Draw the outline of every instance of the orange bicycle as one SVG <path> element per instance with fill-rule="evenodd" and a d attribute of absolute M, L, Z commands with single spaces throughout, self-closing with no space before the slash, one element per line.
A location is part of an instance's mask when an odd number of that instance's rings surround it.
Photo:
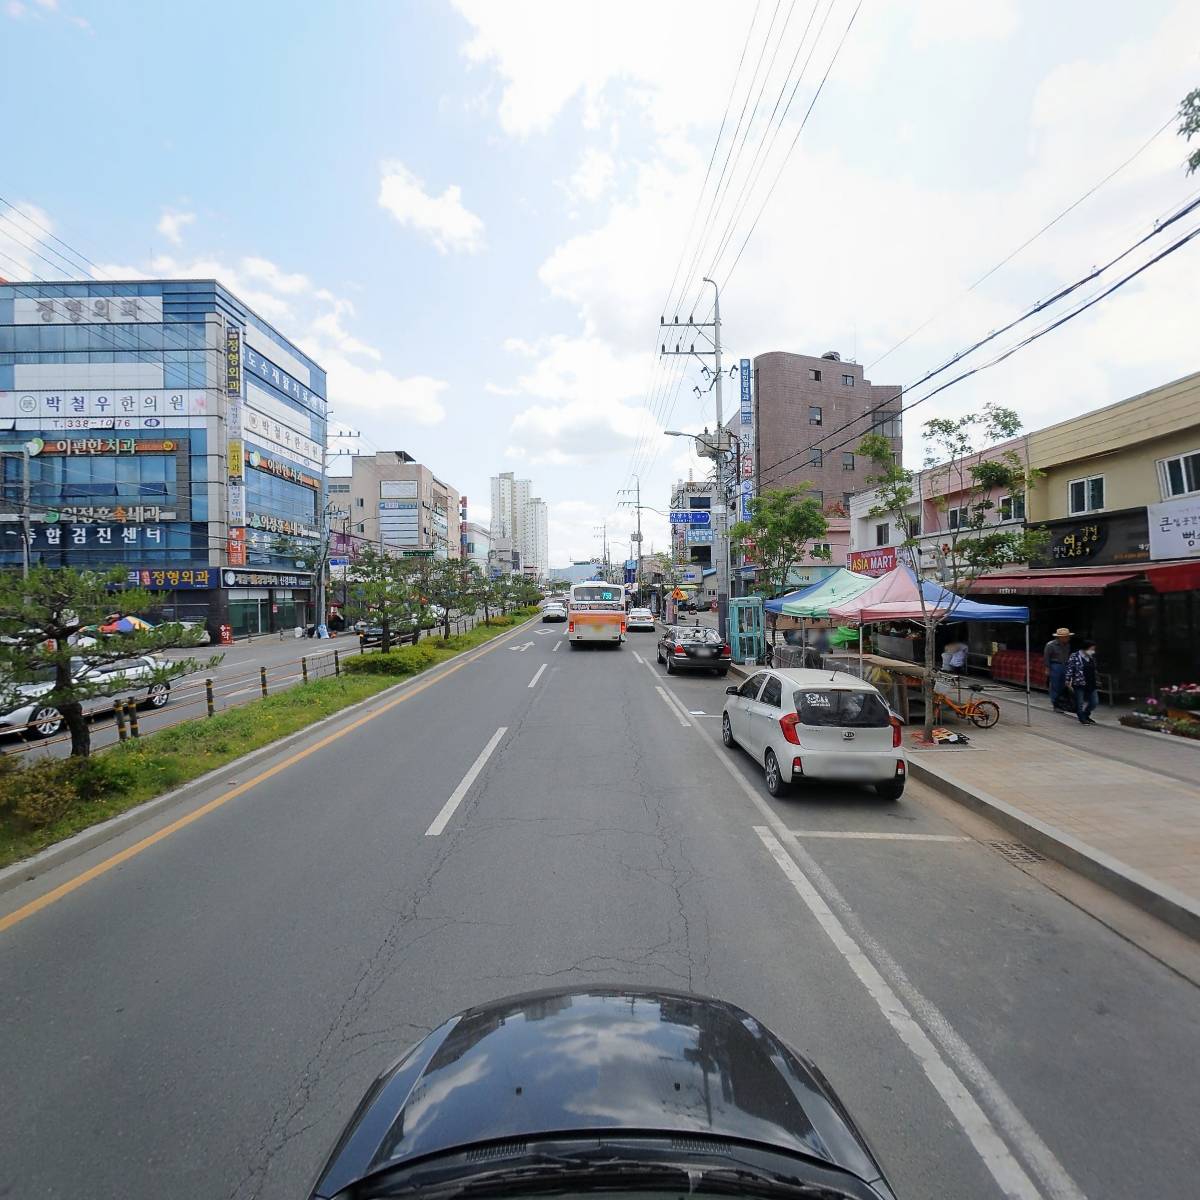
<path fill-rule="evenodd" d="M 1000 707 L 996 702 L 973 695 L 966 703 L 959 703 L 945 693 L 935 691 L 933 696 L 935 721 L 941 722 L 943 709 L 949 709 L 961 718 L 968 720 L 980 728 L 991 728 L 1000 720 Z M 979 693 L 983 690 L 981 685 L 971 684 L 968 689 L 973 693 Z"/>

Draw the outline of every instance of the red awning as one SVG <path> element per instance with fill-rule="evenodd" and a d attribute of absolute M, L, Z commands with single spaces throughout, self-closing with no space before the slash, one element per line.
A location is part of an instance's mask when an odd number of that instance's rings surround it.
<path fill-rule="evenodd" d="M 1108 586 L 1136 578 L 1143 574 L 1145 570 L 1104 570 L 1090 568 L 1078 570 L 1043 569 L 1023 572 L 999 573 L 982 577 L 974 582 L 968 590 L 973 593 L 997 595 L 1053 594 L 1058 595 L 1101 595 Z"/>
<path fill-rule="evenodd" d="M 1200 561 L 1153 567 L 1147 570 L 1146 575 L 1157 592 L 1166 593 L 1193 590 L 1200 590 Z"/>

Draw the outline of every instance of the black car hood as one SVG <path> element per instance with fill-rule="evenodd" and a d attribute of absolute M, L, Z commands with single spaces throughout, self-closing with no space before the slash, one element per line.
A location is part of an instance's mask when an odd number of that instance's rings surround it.
<path fill-rule="evenodd" d="M 823 1159 L 869 1182 L 880 1178 L 879 1169 L 821 1074 L 746 1012 L 723 1002 L 684 993 L 621 989 L 536 992 L 473 1008 L 447 1021 L 415 1046 L 370 1090 L 330 1159 L 314 1194 L 330 1197 L 371 1171 L 486 1142 L 529 1139 L 544 1134 L 626 1132 L 708 1136 L 748 1142 Z"/>

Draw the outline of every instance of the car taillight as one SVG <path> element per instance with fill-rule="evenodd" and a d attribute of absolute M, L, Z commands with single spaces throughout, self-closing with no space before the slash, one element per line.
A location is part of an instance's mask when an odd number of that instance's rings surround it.
<path fill-rule="evenodd" d="M 675 656 L 686 656 L 686 648 L 681 644 L 677 644 L 672 651 Z"/>
<path fill-rule="evenodd" d="M 574 621 L 569 619 L 568 626 L 568 633 L 574 633 Z"/>
<path fill-rule="evenodd" d="M 890 722 L 892 729 L 892 744 L 893 748 L 900 748 L 902 743 L 901 726 L 901 722 L 896 716 L 890 717 Z"/>
<path fill-rule="evenodd" d="M 779 724 L 786 741 L 794 745 L 801 745 L 800 737 L 798 733 L 799 715 L 795 713 L 789 713 L 780 718 Z"/>
<path fill-rule="evenodd" d="M 730 656 L 731 654 L 730 644 L 726 643 L 722 645 L 721 654 L 724 656 Z"/>

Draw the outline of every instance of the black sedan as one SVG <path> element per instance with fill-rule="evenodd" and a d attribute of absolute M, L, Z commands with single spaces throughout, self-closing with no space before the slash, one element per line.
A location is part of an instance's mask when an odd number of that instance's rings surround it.
<path fill-rule="evenodd" d="M 716 630 L 704 626 L 675 625 L 667 627 L 657 646 L 657 659 L 660 664 L 665 663 L 668 675 L 680 670 L 699 670 L 712 671 L 722 676 L 726 675 L 731 662 L 731 655 L 729 645 L 724 643 Z"/>
<path fill-rule="evenodd" d="M 686 993 L 598 987 L 579 991 L 543 991 L 489 1003 L 454 1016 L 416 1044 L 372 1086 L 340 1139 L 312 1192 L 312 1200 L 354 1200 L 400 1196 L 439 1200 L 471 1196 L 558 1196 L 624 1193 L 673 1199 L 682 1195 L 839 1200 L 896 1200 L 860 1131 L 820 1071 L 745 1012 L 723 1002 Z"/>

